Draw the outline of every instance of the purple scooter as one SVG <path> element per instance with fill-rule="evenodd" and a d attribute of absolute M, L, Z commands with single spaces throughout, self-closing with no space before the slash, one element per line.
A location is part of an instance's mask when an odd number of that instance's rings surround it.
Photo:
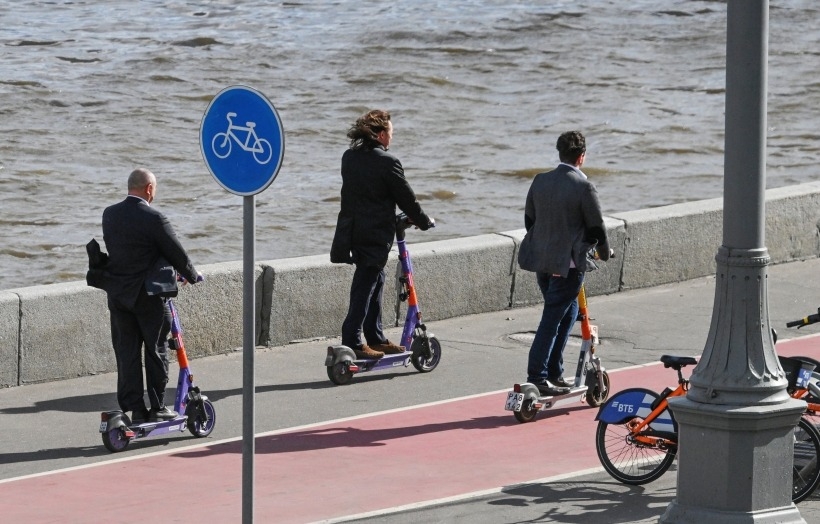
<path fill-rule="evenodd" d="M 183 432 L 186 428 L 196 437 L 205 437 L 211 434 L 215 426 L 216 419 L 214 406 L 206 396 L 202 395 L 198 387 L 194 385 L 182 337 L 182 331 L 177 311 L 172 300 L 168 298 L 168 304 L 172 315 L 170 348 L 176 350 L 179 367 L 179 374 L 174 409 L 179 415 L 173 420 L 133 423 L 127 415 L 121 411 L 109 411 L 101 413 L 100 431 L 104 445 L 110 452 L 120 452 L 125 450 L 131 441 L 173 433 Z"/>
<path fill-rule="evenodd" d="M 431 372 L 439 363 L 441 356 L 441 346 L 437 338 L 432 334 L 428 334 L 420 311 L 414 285 L 411 259 L 405 243 L 405 230 L 414 224 L 406 215 L 401 214 L 396 217 L 396 236 L 402 275 L 398 278 L 401 286 L 399 299 L 408 303 L 404 327 L 399 345 L 410 349 L 398 354 L 387 354 L 378 359 L 358 359 L 350 347 L 342 345 L 328 346 L 325 364 L 329 379 L 336 385 L 347 385 L 355 374 L 363 372 L 391 369 L 412 364 L 421 373 Z"/>

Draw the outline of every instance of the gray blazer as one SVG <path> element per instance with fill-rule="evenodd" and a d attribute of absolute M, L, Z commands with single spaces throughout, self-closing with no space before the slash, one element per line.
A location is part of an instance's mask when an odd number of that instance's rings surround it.
<path fill-rule="evenodd" d="M 519 266 L 525 270 L 567 276 L 572 259 L 579 271 L 586 272 L 597 268 L 592 258 L 591 249 L 596 247 L 600 260 L 608 260 L 610 251 L 597 191 L 592 183 L 570 166 L 561 163 L 555 170 L 536 175 L 528 192 L 525 207 L 525 223 L 528 229 L 520 247 L 518 258 Z"/>

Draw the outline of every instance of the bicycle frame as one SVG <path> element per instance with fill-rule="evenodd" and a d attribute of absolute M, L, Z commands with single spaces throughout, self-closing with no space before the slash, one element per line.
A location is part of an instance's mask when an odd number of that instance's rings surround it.
<path fill-rule="evenodd" d="M 642 433 L 649 425 L 652 432 L 651 425 L 662 413 L 668 409 L 668 398 L 685 395 L 688 390 L 688 381 L 684 380 L 678 387 L 666 396 L 662 396 L 660 401 L 650 414 L 641 421 L 635 424 L 627 424 L 635 441 L 642 444 L 659 448 L 677 446 L 677 424 L 675 423 L 675 432 L 673 436 L 665 432 L 651 433 Z"/>
<path fill-rule="evenodd" d="M 670 449 L 677 446 L 677 423 L 668 407 L 668 398 L 686 395 L 689 388 L 689 380 L 683 377 L 682 367 L 696 363 L 693 357 L 675 357 L 664 355 L 661 359 L 665 367 L 675 369 L 678 375 L 678 386 L 674 389 L 666 388 L 658 398 L 654 392 L 640 388 L 630 389 L 620 392 L 610 399 L 599 411 L 596 420 L 611 424 L 626 424 L 631 439 L 640 444 L 661 449 Z"/>
<path fill-rule="evenodd" d="M 668 387 L 659 395 L 651 390 L 636 388 L 620 392 L 602 407 L 596 419 L 598 423 L 595 440 L 598 457 L 607 473 L 620 482 L 633 485 L 641 485 L 658 479 L 671 467 L 678 452 L 678 428 L 672 412 L 668 407 L 668 398 L 685 395 L 688 390 L 689 381 L 683 377 L 681 368 L 698 363 L 695 358 L 664 355 L 661 360 L 667 368 L 676 369 L 678 376 L 678 385 L 674 390 Z M 795 426 L 793 435 L 794 451 L 792 466 L 792 501 L 798 503 L 811 494 L 820 482 L 820 473 L 817 458 L 820 453 L 820 431 L 803 415 Z M 804 363 L 789 359 L 785 366 L 789 380 L 790 393 L 798 394 L 794 384 L 805 385 L 798 379 L 805 376 L 806 367 Z"/>
<path fill-rule="evenodd" d="M 231 118 L 236 116 L 236 113 L 231 112 L 226 115 L 229 125 L 226 133 L 225 141 L 233 138 L 236 142 L 244 151 L 253 152 L 262 152 L 263 150 L 258 137 L 254 129 L 255 123 L 249 121 L 247 126 L 240 126 L 233 123 Z M 234 131 L 238 131 L 247 132 L 244 143 L 241 141 Z M 253 146 L 249 147 L 252 138 L 254 142 Z"/>

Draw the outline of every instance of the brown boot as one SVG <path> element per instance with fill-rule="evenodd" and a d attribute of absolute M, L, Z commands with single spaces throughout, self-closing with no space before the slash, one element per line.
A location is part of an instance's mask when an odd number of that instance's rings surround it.
<path fill-rule="evenodd" d="M 397 345 L 393 343 L 388 340 L 384 343 L 373 346 L 375 350 L 383 352 L 385 354 L 398 354 L 403 353 L 407 350 L 405 347 Z"/>
<path fill-rule="evenodd" d="M 362 359 L 378 359 L 384 356 L 384 352 L 374 350 L 366 344 L 364 344 L 358 349 L 354 349 L 354 352 L 357 358 Z"/>

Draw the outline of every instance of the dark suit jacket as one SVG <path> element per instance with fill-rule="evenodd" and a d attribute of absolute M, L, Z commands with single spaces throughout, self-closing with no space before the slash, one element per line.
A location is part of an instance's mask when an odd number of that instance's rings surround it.
<path fill-rule="evenodd" d="M 520 246 L 518 260 L 521 268 L 530 271 L 567 276 L 571 259 L 581 273 L 597 268 L 588 255 L 591 248 L 596 247 L 601 260 L 608 260 L 610 252 L 604 222 L 596 189 L 590 181 L 570 166 L 561 163 L 555 170 L 536 175 L 528 192 L 525 207 L 525 224 L 528 230 Z"/>
<path fill-rule="evenodd" d="M 341 170 L 342 179 L 340 219 L 351 218 L 350 247 L 353 262 L 359 265 L 384 267 L 395 236 L 396 205 L 423 231 L 429 228 L 430 218 L 424 213 L 404 175 L 403 168 L 399 160 L 380 147 L 370 149 L 349 149 L 343 154 Z"/>
<path fill-rule="evenodd" d="M 170 223 L 165 216 L 138 197 L 129 196 L 124 200 L 105 209 L 102 222 L 103 235 L 109 258 L 106 267 L 106 290 L 109 296 L 128 306 L 133 306 L 145 283 L 146 278 L 159 259 L 163 257 L 184 277 L 190 282 L 196 282 L 197 272 L 176 236 Z"/>

